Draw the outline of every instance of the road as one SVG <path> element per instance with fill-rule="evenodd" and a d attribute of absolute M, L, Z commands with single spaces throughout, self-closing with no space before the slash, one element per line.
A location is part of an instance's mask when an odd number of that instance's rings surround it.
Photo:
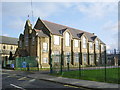
<path fill-rule="evenodd" d="M 73 86 L 61 84 L 59 83 L 57 83 L 46 81 L 41 80 L 27 77 L 19 75 L 18 75 L 15 73 L 11 73 L 12 71 L 7 72 L 9 71 L 4 71 L 2 74 L 2 88 L 3 90 L 8 89 L 13 89 L 11 90 L 16 89 L 24 90 L 33 89 L 41 89 L 42 87 L 42 90 L 46 88 L 51 90 L 53 88 L 79 88 L 81 90 L 85 90 L 85 89 Z"/>

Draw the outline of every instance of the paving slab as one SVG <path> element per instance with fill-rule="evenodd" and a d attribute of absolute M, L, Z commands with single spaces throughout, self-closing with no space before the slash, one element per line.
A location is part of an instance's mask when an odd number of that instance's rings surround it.
<path fill-rule="evenodd" d="M 93 89 L 98 88 L 98 89 L 101 88 L 117 88 L 115 89 L 119 88 L 120 84 L 107 83 L 101 82 L 92 81 L 86 80 L 75 79 L 60 77 L 58 77 L 45 74 L 31 74 L 27 76 L 29 77 L 39 79 L 46 80 L 50 81 L 55 82 L 66 84 L 67 84 L 80 87 L 84 87 Z"/>

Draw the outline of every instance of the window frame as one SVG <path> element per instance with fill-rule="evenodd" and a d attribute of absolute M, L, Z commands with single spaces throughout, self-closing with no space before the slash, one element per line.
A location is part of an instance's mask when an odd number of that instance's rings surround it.
<path fill-rule="evenodd" d="M 43 62 L 41 63 L 46 63 L 47 65 L 48 61 L 48 58 L 47 57 L 43 57 Z"/>
<path fill-rule="evenodd" d="M 53 36 L 54 40 L 54 45 L 60 45 L 60 36 L 55 35 Z M 57 39 L 58 39 L 58 40 L 57 41 Z"/>
<path fill-rule="evenodd" d="M 87 40 L 85 36 L 83 36 L 82 39 L 82 46 L 85 50 L 87 47 Z"/>
<path fill-rule="evenodd" d="M 74 40 L 74 47 L 79 47 L 79 40 Z"/>
<path fill-rule="evenodd" d="M 93 49 L 93 43 L 91 42 L 89 42 L 89 48 L 92 49 Z"/>
<path fill-rule="evenodd" d="M 47 42 L 43 42 L 42 46 L 43 44 L 42 48 L 43 46 L 43 50 L 41 51 L 46 52 L 48 52 L 48 43 Z M 46 47 L 45 45 L 46 43 Z"/>
<path fill-rule="evenodd" d="M 71 39 L 70 41 L 71 36 L 70 38 L 70 33 L 69 32 L 65 32 L 65 46 L 69 46 L 68 47 L 70 46 L 70 43 Z"/>

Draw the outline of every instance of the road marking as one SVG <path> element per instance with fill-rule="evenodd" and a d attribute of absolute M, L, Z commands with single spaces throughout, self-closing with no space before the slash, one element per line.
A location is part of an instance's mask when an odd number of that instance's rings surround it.
<path fill-rule="evenodd" d="M 36 80 L 37 79 L 33 79 L 29 80 L 29 82 L 32 82 Z"/>
<path fill-rule="evenodd" d="M 6 77 L 10 77 L 12 76 L 8 76 Z"/>
<path fill-rule="evenodd" d="M 9 74 L 7 73 L 1 73 L 4 74 Z"/>
<path fill-rule="evenodd" d="M 68 85 L 64 85 L 64 86 L 76 88 L 80 88 L 79 87 Z"/>
<path fill-rule="evenodd" d="M 19 78 L 18 80 L 22 80 L 26 78 L 27 77 L 21 77 L 23 78 Z"/>
<path fill-rule="evenodd" d="M 24 88 L 17 86 L 13 84 L 9 84 L 12 86 L 16 88 L 18 88 L 24 90 L 26 90 Z"/>

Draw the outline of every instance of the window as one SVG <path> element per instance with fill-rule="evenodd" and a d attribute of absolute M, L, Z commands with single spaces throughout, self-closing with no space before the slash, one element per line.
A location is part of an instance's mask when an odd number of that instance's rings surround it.
<path fill-rule="evenodd" d="M 96 45 L 96 49 L 99 49 L 99 41 L 97 39 L 95 43 Z"/>
<path fill-rule="evenodd" d="M 77 47 L 78 47 L 79 41 L 78 40 L 74 40 L 74 46 Z"/>
<path fill-rule="evenodd" d="M 3 50 L 4 49 L 7 47 L 3 46 Z"/>
<path fill-rule="evenodd" d="M 75 62 L 78 63 L 79 61 L 79 53 L 75 53 L 74 56 Z"/>
<path fill-rule="evenodd" d="M 56 62 L 60 62 L 60 51 L 54 51 L 53 54 L 53 61 Z"/>
<path fill-rule="evenodd" d="M 32 40 L 32 45 L 34 45 L 35 41 L 35 37 L 33 35 Z"/>
<path fill-rule="evenodd" d="M 93 43 L 91 41 L 89 44 L 90 49 L 93 49 Z"/>
<path fill-rule="evenodd" d="M 47 43 L 43 43 L 43 52 L 47 52 L 48 50 L 48 44 Z"/>
<path fill-rule="evenodd" d="M 87 54 L 83 54 L 83 60 L 84 64 L 87 64 Z"/>
<path fill-rule="evenodd" d="M 28 34 L 25 38 L 25 46 L 28 46 L 28 38 L 29 40 L 28 36 Z"/>
<path fill-rule="evenodd" d="M 69 63 L 71 62 L 71 58 L 69 57 L 71 57 L 70 52 L 66 52 L 65 55 L 66 62 Z"/>
<path fill-rule="evenodd" d="M 13 49 L 12 45 L 11 47 L 11 51 Z"/>
<path fill-rule="evenodd" d="M 54 36 L 54 43 L 55 45 L 59 45 L 60 43 L 60 37 L 55 35 Z"/>
<path fill-rule="evenodd" d="M 67 31 L 65 34 L 65 46 L 70 46 L 70 35 Z"/>
<path fill-rule="evenodd" d="M 101 50 L 104 51 L 104 45 L 101 45 Z"/>
<path fill-rule="evenodd" d="M 94 64 L 94 55 L 89 55 L 90 65 Z"/>
<path fill-rule="evenodd" d="M 48 58 L 44 57 L 46 58 L 43 58 L 43 63 L 48 63 Z"/>
<path fill-rule="evenodd" d="M 19 41 L 19 46 L 22 47 L 22 41 Z"/>
<path fill-rule="evenodd" d="M 96 61 L 98 65 L 100 59 L 100 55 L 98 54 L 96 54 Z"/>
<path fill-rule="evenodd" d="M 83 48 L 87 48 L 87 41 L 85 37 L 83 37 Z"/>

